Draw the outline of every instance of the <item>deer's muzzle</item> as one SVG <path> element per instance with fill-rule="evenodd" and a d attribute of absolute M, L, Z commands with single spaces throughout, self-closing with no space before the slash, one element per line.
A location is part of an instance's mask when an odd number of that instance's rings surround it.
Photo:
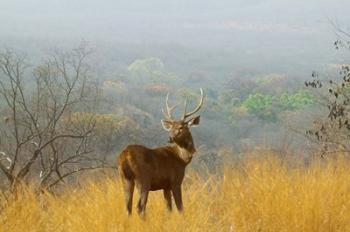
<path fill-rule="evenodd" d="M 169 136 L 168 143 L 173 143 L 174 142 L 174 138 L 170 137 Z"/>

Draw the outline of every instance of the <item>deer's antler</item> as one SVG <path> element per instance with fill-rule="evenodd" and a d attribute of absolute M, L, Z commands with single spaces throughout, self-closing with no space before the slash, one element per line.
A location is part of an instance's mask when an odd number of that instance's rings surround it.
<path fill-rule="evenodd" d="M 175 106 L 170 107 L 168 102 L 169 98 L 169 92 L 166 97 L 166 113 L 163 108 L 162 111 L 164 115 L 166 118 L 167 119 L 173 121 L 174 119 L 172 117 L 172 111 L 180 104 L 173 105 Z"/>
<path fill-rule="evenodd" d="M 191 116 L 200 110 L 200 109 L 203 105 L 204 99 L 203 89 L 201 87 L 200 90 L 201 96 L 200 101 L 198 105 L 192 112 L 188 113 L 187 112 L 187 99 L 185 99 L 184 108 L 184 112 L 182 118 L 183 121 L 187 118 Z"/>

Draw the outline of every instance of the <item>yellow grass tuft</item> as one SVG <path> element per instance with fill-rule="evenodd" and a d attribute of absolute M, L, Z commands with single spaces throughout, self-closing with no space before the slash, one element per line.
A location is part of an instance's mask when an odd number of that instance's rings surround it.
<path fill-rule="evenodd" d="M 124 199 L 121 187 L 117 180 L 107 179 L 103 181 L 87 183 L 83 188 L 71 189 L 58 197 L 47 194 L 37 196 L 29 187 L 22 190 L 17 200 L 6 202 L 0 195 L 0 205 L 2 209 L 0 213 L 0 230 L 8 232 L 13 231 L 158 231 L 350 231 L 350 162 L 344 159 L 330 161 L 326 163 L 314 162 L 309 168 L 299 167 L 289 167 L 278 158 L 270 158 L 249 160 L 237 168 L 226 168 L 222 177 L 211 176 L 208 180 L 202 180 L 194 174 L 187 178 L 184 188 L 184 201 L 185 211 L 183 215 L 176 213 L 167 213 L 161 192 L 151 192 L 149 199 L 145 221 L 141 219 L 134 213 L 131 217 L 127 217 L 124 208 Z M 134 206 L 137 201 L 137 194 L 134 199 Z"/>

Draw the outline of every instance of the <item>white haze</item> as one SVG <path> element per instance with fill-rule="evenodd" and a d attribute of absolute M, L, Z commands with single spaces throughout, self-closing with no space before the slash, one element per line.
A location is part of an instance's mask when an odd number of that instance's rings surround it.
<path fill-rule="evenodd" d="M 337 21 L 340 17 L 342 19 L 340 23 L 349 21 L 350 17 L 348 11 L 350 5 L 349 1 L 341 0 L 264 0 L 185 0 L 169 1 L 161 0 L 113 0 L 28 0 L 24 1 L 12 0 L 0 0 L 1 36 L 15 36 L 50 39 L 65 38 L 83 38 L 88 40 L 131 41 L 170 42 L 188 44 L 215 45 L 235 43 L 253 39 L 259 36 L 259 43 L 276 42 L 280 40 L 286 40 L 297 43 L 320 36 L 322 40 L 330 39 L 331 29 L 329 20 Z"/>
<path fill-rule="evenodd" d="M 246 65 L 269 67 L 273 64 L 274 69 L 264 70 L 274 72 L 288 72 L 305 68 L 304 75 L 309 75 L 311 69 L 318 69 L 327 64 L 343 62 L 332 46 L 336 36 L 331 22 L 347 27 L 350 20 L 348 12 L 350 8 L 350 1 L 346 0 L 195 0 L 179 0 L 175 1 L 157 0 L 24 0 L 0 0 L 0 47 L 19 47 L 23 50 L 35 44 L 41 45 L 45 42 L 55 46 L 62 44 L 73 44 L 83 39 L 96 44 L 106 44 L 113 47 L 136 44 L 141 49 L 153 48 L 151 52 L 142 55 L 158 56 L 154 49 L 153 45 L 166 47 L 165 59 L 177 50 L 176 46 L 180 46 L 198 51 L 210 51 L 215 54 L 217 59 L 232 59 L 233 55 L 236 59 L 232 61 L 237 66 Z"/>

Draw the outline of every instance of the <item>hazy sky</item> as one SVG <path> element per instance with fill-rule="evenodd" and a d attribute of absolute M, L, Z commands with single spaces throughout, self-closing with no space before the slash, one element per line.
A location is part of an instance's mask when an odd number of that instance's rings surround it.
<path fill-rule="evenodd" d="M 277 34 L 291 33 L 295 35 L 299 34 L 322 33 L 331 30 L 328 20 L 334 20 L 343 23 L 350 22 L 348 11 L 350 7 L 350 1 L 346 0 L 204 0 L 178 0 L 174 1 L 158 0 L 33 0 L 0 0 L 0 36 L 7 36 L 11 35 L 47 38 L 68 37 L 77 37 L 89 39 L 128 40 L 140 41 L 147 40 L 181 42 L 188 41 L 189 37 L 202 38 L 211 38 L 216 32 L 220 38 L 239 32 L 264 34 L 268 33 Z"/>

